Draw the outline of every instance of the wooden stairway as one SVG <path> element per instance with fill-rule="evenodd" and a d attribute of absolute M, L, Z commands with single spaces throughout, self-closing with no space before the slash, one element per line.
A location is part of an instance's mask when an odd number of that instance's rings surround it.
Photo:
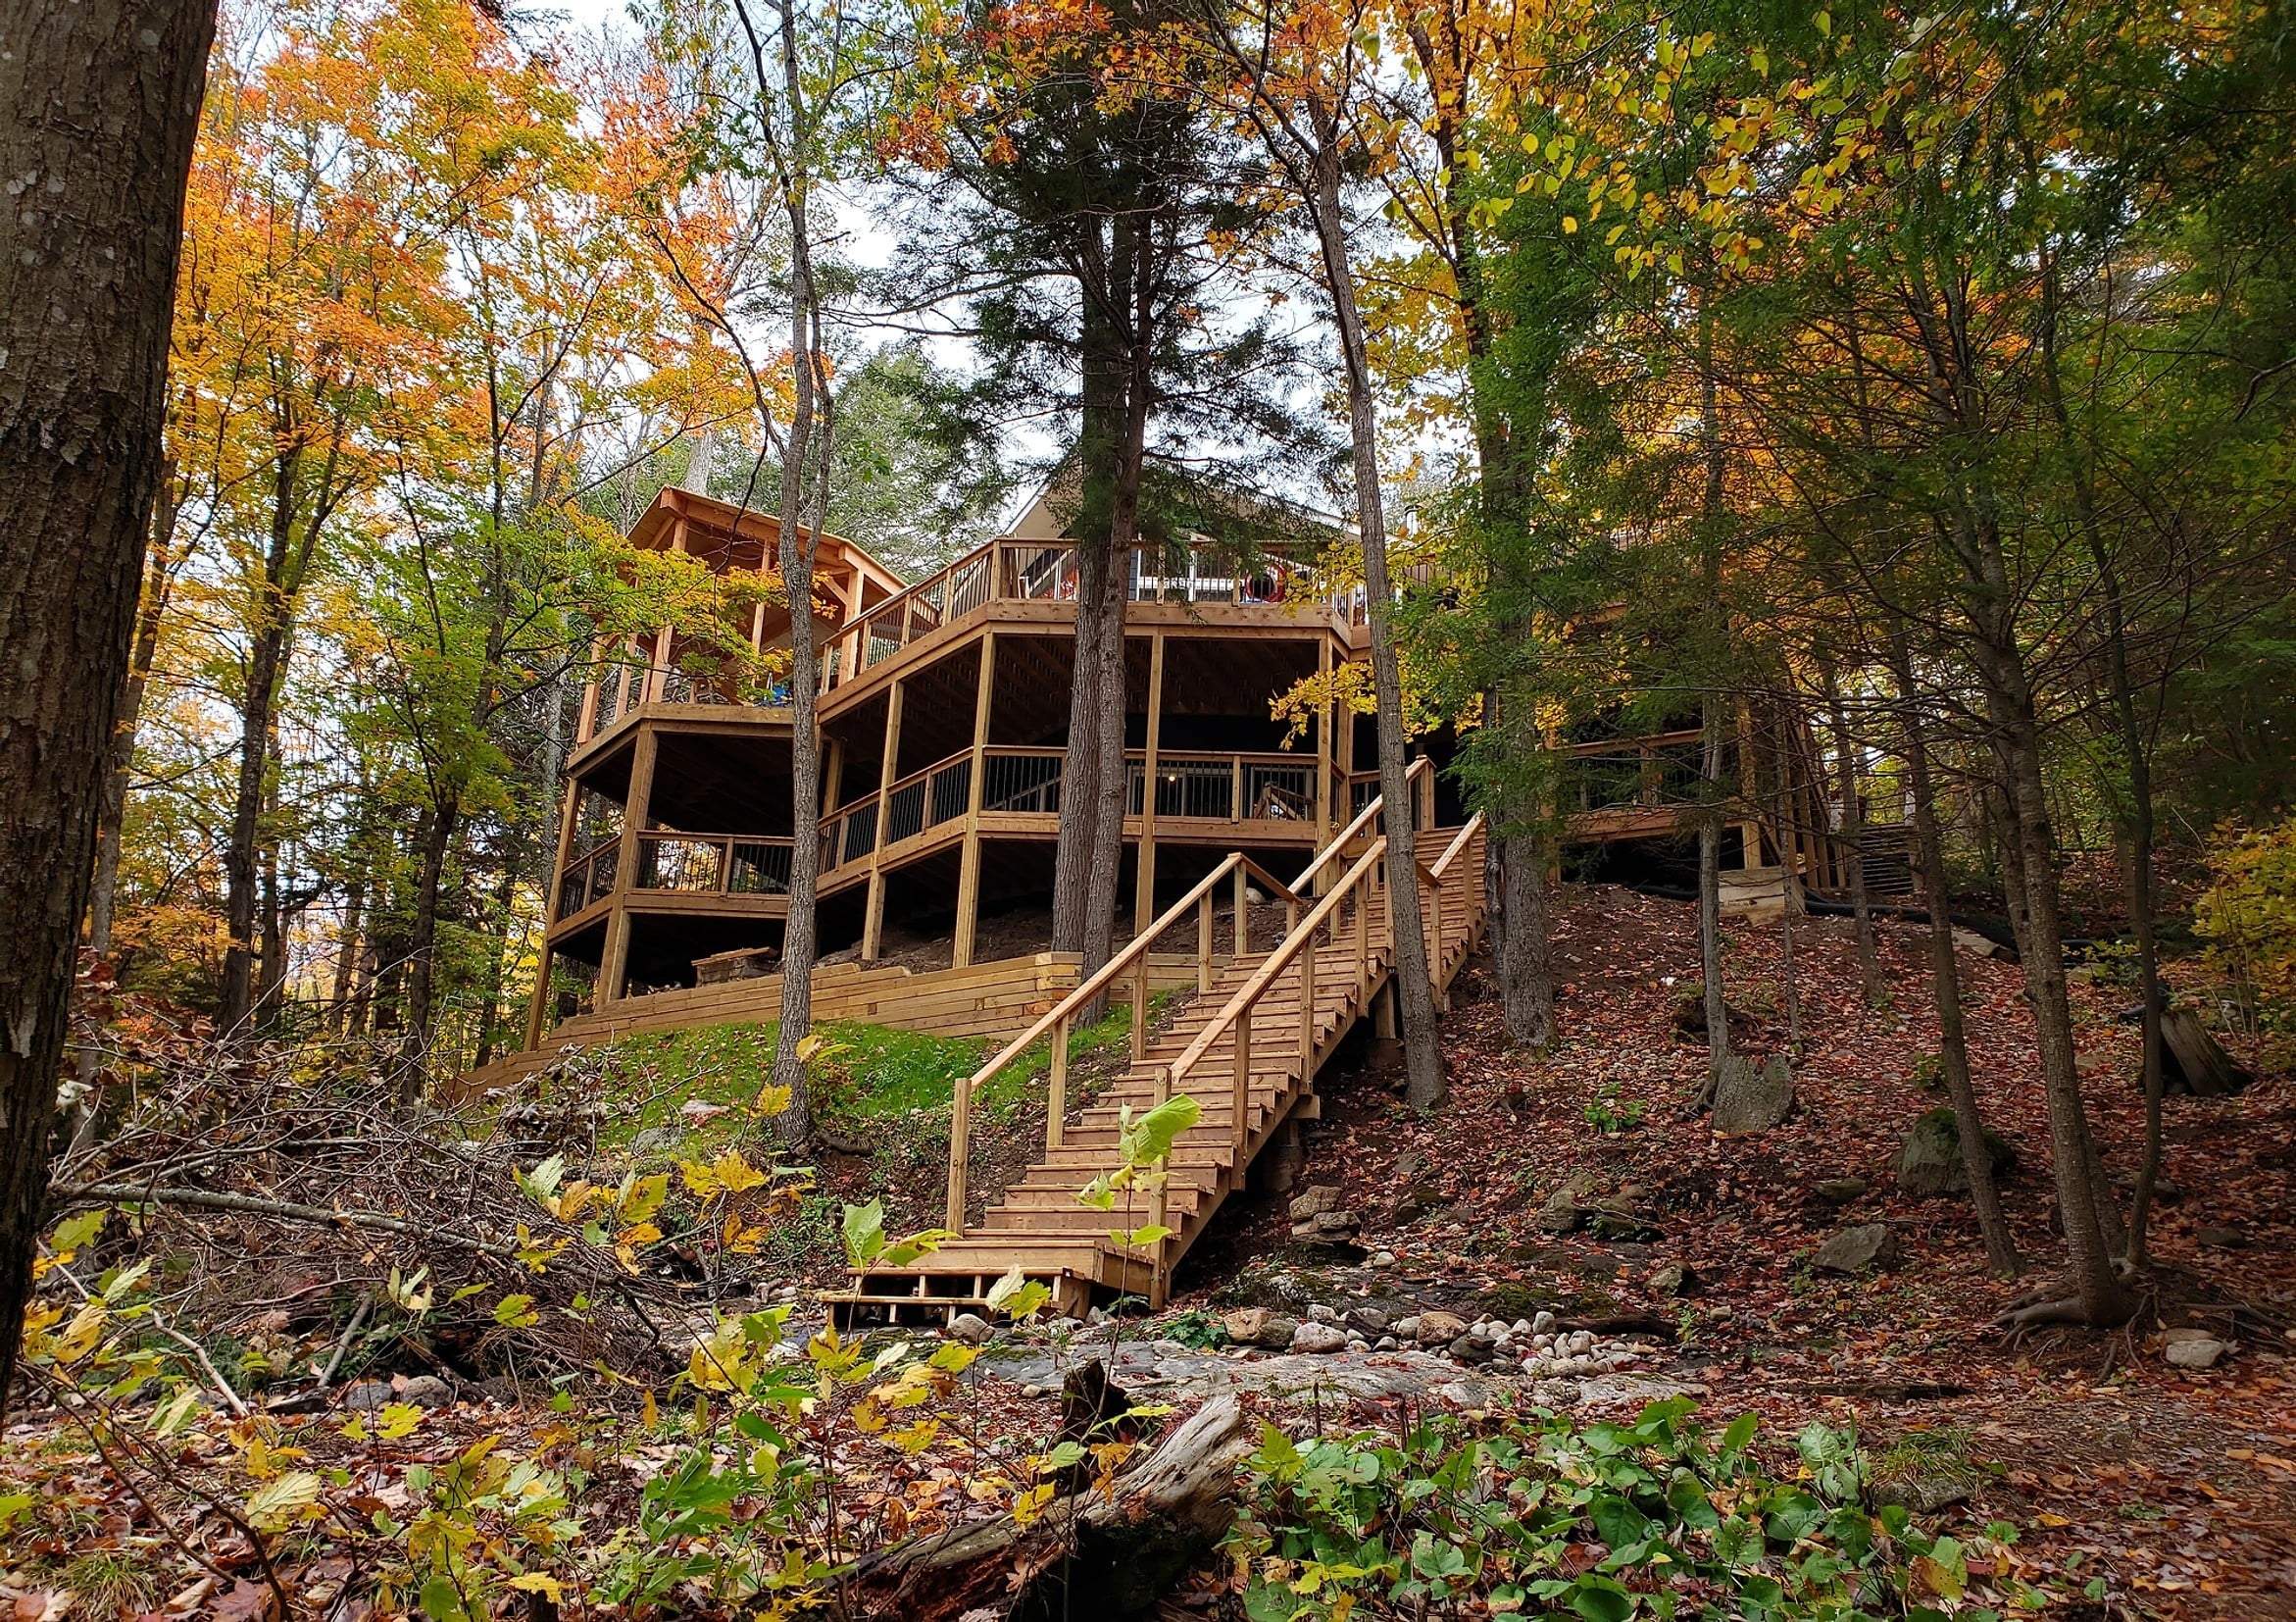
<path fill-rule="evenodd" d="M 1096 1293 L 1142 1294 L 1161 1305 L 1171 1273 L 1288 1117 L 1315 1111 L 1315 1071 L 1388 987 L 1393 971 L 1384 839 L 1363 835 L 1378 808 L 1375 800 L 1292 886 L 1273 879 L 1241 855 L 1231 856 L 1120 956 L 961 1089 L 953 1131 L 948 1227 L 958 1235 L 907 1267 L 873 1267 L 826 1300 L 842 1323 L 943 1320 L 958 1310 L 985 1311 L 988 1289 L 1011 1269 L 1050 1286 L 1062 1310 L 1081 1313 Z M 975 1220 L 967 1222 L 972 1092 L 1040 1037 L 1050 1035 L 1059 1055 L 1073 1016 L 1130 971 L 1129 958 L 1197 910 L 1205 963 L 1195 999 L 1169 1028 L 1136 1039 L 1129 1068 L 1074 1122 L 1065 1121 L 1065 1080 L 1057 1063 L 1048 1081 L 1052 1117 L 1039 1158 Z M 1422 867 L 1430 974 L 1439 998 L 1469 955 L 1483 925 L 1482 822 L 1422 833 L 1423 847 L 1438 853 Z M 1121 1192 L 1114 1212 L 1083 1205 L 1078 1191 L 1119 1164 L 1123 1109 L 1138 1116 L 1178 1091 L 1195 1097 L 1202 1115 L 1174 1145 L 1162 1186 Z M 1258 883 L 1288 903 L 1292 927 L 1271 950 L 1235 954 L 1215 970 L 1210 966 L 1211 898 L 1222 881 Z M 1172 1230 L 1162 1243 L 1127 1249 L 1110 1237 L 1153 1224 Z M 1347 873 L 1321 897 L 1313 893 L 1319 874 L 1336 863 Z"/>

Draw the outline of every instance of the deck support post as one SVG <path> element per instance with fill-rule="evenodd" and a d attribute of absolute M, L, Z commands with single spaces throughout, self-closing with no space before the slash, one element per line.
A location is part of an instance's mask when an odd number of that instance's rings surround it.
<path fill-rule="evenodd" d="M 1316 731 L 1317 772 L 1315 790 L 1316 840 L 1319 847 L 1329 839 L 1342 821 L 1335 813 L 1333 790 L 1333 736 L 1335 710 L 1331 695 L 1332 644 L 1328 633 L 1319 634 L 1319 673 L 1323 697 L 1318 709 Z"/>
<path fill-rule="evenodd" d="M 1071 1020 L 1065 1017 L 1056 1023 L 1050 1035 L 1046 1144 L 1048 1152 L 1062 1147 L 1065 1134 L 1065 1113 L 1067 1105 L 1067 1082 Z"/>
<path fill-rule="evenodd" d="M 862 961 L 873 964 L 879 956 L 885 896 L 884 850 L 889 827 L 890 787 L 896 782 L 905 687 L 903 679 L 896 677 L 889 686 L 875 822 L 861 954 Z"/>
<path fill-rule="evenodd" d="M 658 732 L 654 726 L 642 725 L 635 730 L 632 761 L 617 862 L 614 892 L 599 974 L 593 995 L 594 1008 L 622 1000 L 626 974 L 631 924 L 628 901 L 637 882 L 642 836 L 648 820 L 651 790 L 658 752 Z"/>
<path fill-rule="evenodd" d="M 989 733 L 993 691 L 996 634 L 990 630 L 981 636 L 967 810 L 957 897 L 952 965 L 960 969 L 973 964 L 975 942 L 980 881 L 981 851 L 980 822 L 984 793 L 985 750 Z"/>
<path fill-rule="evenodd" d="M 1247 869 L 1239 863 L 1233 874 L 1233 904 L 1232 958 L 1242 959 L 1249 951 L 1248 896 L 1250 887 Z"/>
<path fill-rule="evenodd" d="M 1233 1024 L 1232 1112 L 1231 1125 L 1234 1148 L 1233 1176 L 1237 1187 L 1241 1187 L 1245 1166 L 1245 1154 L 1249 1138 L 1249 1122 L 1252 1014 L 1257 1010 L 1249 1010 Z"/>
<path fill-rule="evenodd" d="M 1166 634 L 1160 630 L 1152 633 L 1143 758 L 1143 795 L 1136 859 L 1136 890 L 1132 916 L 1134 930 L 1142 929 L 1157 916 L 1154 903 L 1156 868 L 1155 831 L 1163 691 L 1166 663 Z"/>
<path fill-rule="evenodd" d="M 959 1235 L 964 1233 L 969 1191 L 970 1132 L 972 1121 L 972 1090 L 969 1077 L 957 1082 L 954 1091 L 948 1185 L 944 1227 Z"/>
<path fill-rule="evenodd" d="M 555 956 L 549 934 L 557 921 L 564 876 L 578 816 L 578 807 L 583 790 L 578 781 L 569 778 L 565 786 L 553 865 L 545 888 L 543 917 L 534 985 L 529 1003 L 524 1048 L 529 1050 L 539 1045 L 546 1012 L 549 982 Z"/>

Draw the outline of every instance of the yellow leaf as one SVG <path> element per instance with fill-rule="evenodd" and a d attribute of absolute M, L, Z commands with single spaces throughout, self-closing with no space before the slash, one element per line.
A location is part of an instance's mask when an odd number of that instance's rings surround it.
<path fill-rule="evenodd" d="M 711 1170 L 719 1184 L 729 1193 L 738 1193 L 765 1185 L 769 1180 L 768 1176 L 754 1169 L 736 1149 L 727 1148 L 714 1164 Z"/>
<path fill-rule="evenodd" d="M 1578 228 L 1578 222 L 1574 216 L 1566 215 L 1563 220 L 1563 228 L 1566 234 L 1575 233 Z"/>
<path fill-rule="evenodd" d="M 511 1580 L 508 1586 L 514 1591 L 540 1594 L 554 1606 L 563 1603 L 563 1588 L 559 1580 L 551 1576 L 537 1572 L 528 1572 Z"/>
<path fill-rule="evenodd" d="M 385 1405 L 376 1416 L 378 1428 L 374 1434 L 379 1440 L 395 1441 L 412 1434 L 422 1421 L 424 1411 L 417 1405 L 401 1402 L 394 1402 Z"/>
<path fill-rule="evenodd" d="M 321 1477 L 311 1472 L 294 1472 L 265 1484 L 248 1499 L 244 1513 L 247 1521 L 261 1531 L 278 1530 L 300 1518 L 317 1503 L 322 1485 Z"/>

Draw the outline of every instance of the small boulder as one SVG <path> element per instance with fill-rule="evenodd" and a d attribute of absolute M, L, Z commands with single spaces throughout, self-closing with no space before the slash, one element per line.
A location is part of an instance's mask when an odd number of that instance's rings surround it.
<path fill-rule="evenodd" d="M 1287 1315 L 1261 1308 L 1247 1308 L 1227 1313 L 1223 1320 L 1223 1327 L 1233 1343 L 1274 1350 L 1288 1349 L 1299 1321 Z"/>
<path fill-rule="evenodd" d="M 1822 1180 L 1816 1185 L 1814 1191 L 1821 1200 L 1832 1206 L 1845 1206 L 1863 1197 L 1867 1193 L 1868 1185 L 1863 1177 L 1850 1176 Z"/>
<path fill-rule="evenodd" d="M 633 1157 L 643 1157 L 672 1152 L 679 1147 L 685 1136 L 682 1126 L 674 1123 L 643 1129 L 633 1136 L 628 1145 L 628 1154 Z"/>
<path fill-rule="evenodd" d="M 2189 1370 L 2206 1370 L 2214 1367 L 2230 1349 L 2229 1343 L 2212 1337 L 2205 1336 L 2195 1339 L 2172 1340 L 2166 1347 L 2165 1358 L 2171 1366 Z"/>
<path fill-rule="evenodd" d="M 2247 1243 L 2247 1236 L 2240 1228 L 2229 1226 L 2212 1226 L 2199 1229 L 2195 1236 L 2197 1242 L 2203 1246 L 2233 1249 L 2244 1247 Z"/>
<path fill-rule="evenodd" d="M 1496 1353 L 1494 1342 L 1484 1336 L 1471 1333 L 1458 1337 L 1448 1346 L 1448 1353 L 1455 1360 L 1473 1367 L 1491 1361 Z"/>
<path fill-rule="evenodd" d="M 966 1344 L 975 1346 L 984 1345 L 994 1333 L 993 1325 L 977 1314 L 967 1312 L 958 1314 L 951 1321 L 948 1328 L 949 1337 Z"/>
<path fill-rule="evenodd" d="M 1889 1267 L 1898 1259 L 1899 1250 L 1896 1237 L 1886 1225 L 1875 1223 L 1844 1229 L 1831 1236 L 1821 1245 L 1813 1258 L 1813 1265 L 1822 1270 L 1854 1275 L 1874 1267 Z"/>
<path fill-rule="evenodd" d="M 1421 1182 L 1410 1188 L 1397 1201 L 1389 1213 L 1389 1224 L 1399 1226 L 1411 1223 L 1452 1204 L 1452 1195 L 1432 1183 Z"/>
<path fill-rule="evenodd" d="M 1669 1262 L 1654 1270 L 1649 1281 L 1652 1293 L 1663 1295 L 1672 1295 L 1681 1292 L 1687 1277 L 1685 1270 L 1679 1263 Z"/>
<path fill-rule="evenodd" d="M 1717 1080 L 1711 1129 L 1725 1136 L 1769 1131 L 1784 1121 L 1794 1102 L 1794 1082 L 1784 1055 L 1780 1052 L 1759 1067 L 1733 1054 L 1727 1057 Z"/>
<path fill-rule="evenodd" d="M 1420 1314 L 1417 1319 L 1415 1339 L 1422 1346 L 1447 1345 L 1469 1332 L 1469 1323 L 1457 1314 L 1441 1310 L 1429 1310 Z"/>
<path fill-rule="evenodd" d="M 1573 1191 L 1568 1187 L 1555 1190 L 1545 1201 L 1538 1219 L 1538 1225 L 1544 1232 L 1558 1236 L 1567 1235 L 1578 1227 L 1584 1218 Z"/>
<path fill-rule="evenodd" d="M 428 1409 L 449 1406 L 455 1401 L 454 1390 L 446 1380 L 434 1375 L 419 1375 L 407 1379 L 397 1392 L 397 1399 Z"/>
<path fill-rule="evenodd" d="M 397 1399 L 389 1382 L 370 1380 L 357 1383 L 348 1388 L 343 1396 L 343 1407 L 358 1412 L 371 1412 L 375 1411 Z"/>
<path fill-rule="evenodd" d="M 1969 1191 L 1969 1179 L 1963 1158 L 1957 1118 L 1951 1107 L 1942 1107 L 1923 1113 L 1909 1133 L 1898 1159 L 1897 1176 L 1901 1189 L 1916 1198 L 1930 1198 Z M 1985 1134 L 1987 1155 L 1997 1176 L 2015 1164 L 2015 1150 L 1989 1129 Z"/>
<path fill-rule="evenodd" d="M 1290 1219 L 1296 1224 L 1310 1222 L 1322 1214 L 1339 1209 L 1343 1191 L 1337 1185 L 1312 1185 L 1289 1202 Z"/>
<path fill-rule="evenodd" d="M 1323 1354 L 1341 1351 L 1347 1347 L 1348 1337 L 1345 1331 L 1334 1325 L 1307 1320 L 1296 1325 L 1287 1348 L 1294 1353 Z"/>
<path fill-rule="evenodd" d="M 1384 1335 L 1390 1327 L 1390 1316 L 1380 1308 L 1367 1306 L 1354 1309 L 1347 1313 L 1344 1320 L 1347 1327 L 1362 1334 L 1373 1337 Z"/>

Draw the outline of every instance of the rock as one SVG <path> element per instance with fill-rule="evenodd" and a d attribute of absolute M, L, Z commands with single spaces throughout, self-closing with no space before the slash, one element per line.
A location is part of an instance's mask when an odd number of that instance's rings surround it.
<path fill-rule="evenodd" d="M 1391 1268 L 1396 1265 L 1397 1259 L 1392 1251 L 1382 1250 L 1372 1257 L 1370 1265 L 1373 1267 L 1382 1269 Z"/>
<path fill-rule="evenodd" d="M 1222 1315 L 1222 1327 L 1229 1342 L 1238 1345 L 1263 1345 L 1271 1324 L 1278 1315 L 1267 1308 L 1249 1307 L 1232 1310 Z M 1288 1345 L 1288 1334 L 1283 1343 Z"/>
<path fill-rule="evenodd" d="M 1339 1315 L 1334 1308 L 1323 1303 L 1313 1303 L 1306 1309 L 1306 1317 L 1309 1321 L 1326 1325 L 1337 1324 L 1340 1320 Z"/>
<path fill-rule="evenodd" d="M 1314 1219 L 1314 1231 L 1323 1234 L 1352 1234 L 1359 1226 L 1359 1219 L 1354 1212 L 1342 1209 L 1323 1212 Z"/>
<path fill-rule="evenodd" d="M 1899 1248 L 1895 1236 L 1886 1225 L 1877 1223 L 1848 1228 L 1835 1233 L 1821 1245 L 1813 1258 L 1813 1265 L 1819 1269 L 1845 1274 L 1857 1274 L 1872 1267 L 1892 1266 L 1898 1258 Z"/>
<path fill-rule="evenodd" d="M 2004 947 L 1986 937 L 1963 926 L 1955 925 L 1952 929 L 1952 938 L 1956 948 L 1985 958 L 2004 954 Z"/>
<path fill-rule="evenodd" d="M 1416 1342 L 1421 1318 L 1418 1314 L 1409 1314 L 1397 1321 L 1391 1326 L 1394 1334 L 1408 1342 Z"/>
<path fill-rule="evenodd" d="M 397 1398 L 389 1383 L 382 1381 L 363 1381 L 349 1387 L 343 1395 L 343 1407 L 360 1412 L 374 1412 Z"/>
<path fill-rule="evenodd" d="M 994 1334 L 993 1326 L 985 1319 L 974 1313 L 958 1313 L 950 1322 L 947 1332 L 950 1338 L 969 1345 L 977 1346 L 984 1344 Z"/>
<path fill-rule="evenodd" d="M 1575 1382 L 1558 1378 L 1537 1379 L 1532 1388 L 1531 1396 L 1535 1406 L 1550 1409 L 1557 1409 L 1574 1406 L 1581 1400 L 1581 1389 Z"/>
<path fill-rule="evenodd" d="M 1338 1209 L 1342 1198 L 1342 1191 L 1337 1185 L 1312 1185 L 1289 1202 L 1289 1214 L 1294 1224 L 1308 1222 L 1324 1213 Z"/>
<path fill-rule="evenodd" d="M 1897 1178 L 1902 1190 L 1915 1197 L 1927 1198 L 1968 1191 L 1969 1181 L 1963 1159 L 1957 1119 L 1951 1107 L 1941 1107 L 1922 1114 L 1909 1133 L 1898 1159 Z M 1988 1155 L 1997 1176 L 2015 1165 L 2015 1150 L 1989 1129 L 1984 1135 Z"/>
<path fill-rule="evenodd" d="M 1418 1315 L 1414 1334 L 1418 1343 L 1423 1346 L 1446 1345 L 1467 1333 L 1470 1327 L 1465 1319 L 1454 1313 L 1441 1310 L 1428 1310 Z"/>
<path fill-rule="evenodd" d="M 1554 1312 L 1547 1310 L 1539 1310 L 1532 1315 L 1530 1327 L 1533 1334 L 1542 1335 L 1552 1333 L 1557 1322 Z"/>
<path fill-rule="evenodd" d="M 1390 1224 L 1398 1226 L 1417 1221 L 1452 1203 L 1452 1195 L 1431 1183 L 1420 1183 L 1409 1189 L 1391 1209 L 1388 1219 Z"/>
<path fill-rule="evenodd" d="M 1340 1351 L 1348 1345 L 1348 1337 L 1344 1331 L 1334 1325 L 1308 1320 L 1297 1325 L 1289 1342 L 1288 1349 L 1296 1353 L 1321 1354 Z"/>
<path fill-rule="evenodd" d="M 2229 1226 L 2212 1226 L 2199 1229 L 2194 1237 L 2200 1245 L 2216 1248 L 2242 1249 L 2247 1243 L 2247 1236 L 2240 1228 Z"/>
<path fill-rule="evenodd" d="M 674 1123 L 643 1129 L 635 1134 L 630 1140 L 627 1151 L 633 1158 L 671 1152 L 679 1147 L 685 1136 L 682 1126 Z"/>
<path fill-rule="evenodd" d="M 1647 1243 L 1661 1237 L 1660 1231 L 1652 1227 L 1644 1220 L 1631 1199 L 1622 1193 L 1596 1202 L 1585 1210 L 1586 1224 L 1592 1236 L 1606 1241 Z"/>
<path fill-rule="evenodd" d="M 1545 1232 L 1558 1236 L 1566 1235 L 1573 1231 L 1583 1219 L 1575 1196 L 1570 1189 L 1564 1188 L 1553 1191 L 1546 1200 L 1538 1218 L 1538 1226 Z"/>
<path fill-rule="evenodd" d="M 1782 1123 L 1794 1102 L 1794 1082 L 1783 1053 L 1774 1055 L 1760 1068 L 1734 1054 L 1727 1059 L 1717 1082 L 1715 1101 L 1710 1124 L 1715 1132 L 1730 1136 L 1766 1131 Z"/>
<path fill-rule="evenodd" d="M 1815 1192 L 1820 1199 L 1830 1205 L 1845 1206 L 1863 1197 L 1869 1187 L 1863 1177 L 1850 1176 L 1822 1180 L 1815 1186 Z"/>
<path fill-rule="evenodd" d="M 2210 1337 L 2173 1341 L 2166 1348 L 2166 1359 L 2171 1366 L 2193 1370 L 2211 1369 L 2231 1348 L 2226 1343 Z"/>
<path fill-rule="evenodd" d="M 431 1375 L 419 1375 L 407 1379 L 397 1392 L 397 1399 L 428 1409 L 449 1406 L 455 1401 L 455 1391 L 445 1379 Z"/>
<path fill-rule="evenodd" d="M 1878 1505 L 1899 1505 L 1917 1514 L 1933 1514 L 1954 1503 L 1966 1501 L 1972 1495 L 1975 1482 L 1973 1478 L 1951 1472 L 1936 1471 L 1926 1472 L 1916 1471 L 1875 1480 L 1872 1485 L 1871 1497 Z"/>
<path fill-rule="evenodd" d="M 1393 1165 L 1391 1174 L 1396 1181 L 1407 1183 L 1417 1176 L 1426 1166 L 1425 1157 L 1417 1151 L 1407 1149 L 1398 1155 Z"/>
<path fill-rule="evenodd" d="M 1400 1349 L 1402 1343 L 1392 1336 L 1382 1336 L 1375 1343 L 1375 1349 L 1382 1352 L 1392 1351 Z"/>
<path fill-rule="evenodd" d="M 1470 1333 L 1457 1338 L 1447 1346 L 1448 1354 L 1458 1361 L 1472 1366 L 1489 1362 L 1495 1357 L 1495 1343 L 1483 1336 Z"/>
<path fill-rule="evenodd" d="M 1668 1263 L 1655 1270 L 1650 1277 L 1650 1287 L 1654 1293 L 1671 1296 L 1680 1292 L 1686 1280 L 1685 1270 L 1679 1263 Z"/>
<path fill-rule="evenodd" d="M 1344 1321 L 1347 1327 L 1366 1335 L 1375 1337 L 1386 1333 L 1391 1321 L 1388 1314 L 1379 1308 L 1367 1306 L 1354 1309 L 1346 1314 Z"/>

